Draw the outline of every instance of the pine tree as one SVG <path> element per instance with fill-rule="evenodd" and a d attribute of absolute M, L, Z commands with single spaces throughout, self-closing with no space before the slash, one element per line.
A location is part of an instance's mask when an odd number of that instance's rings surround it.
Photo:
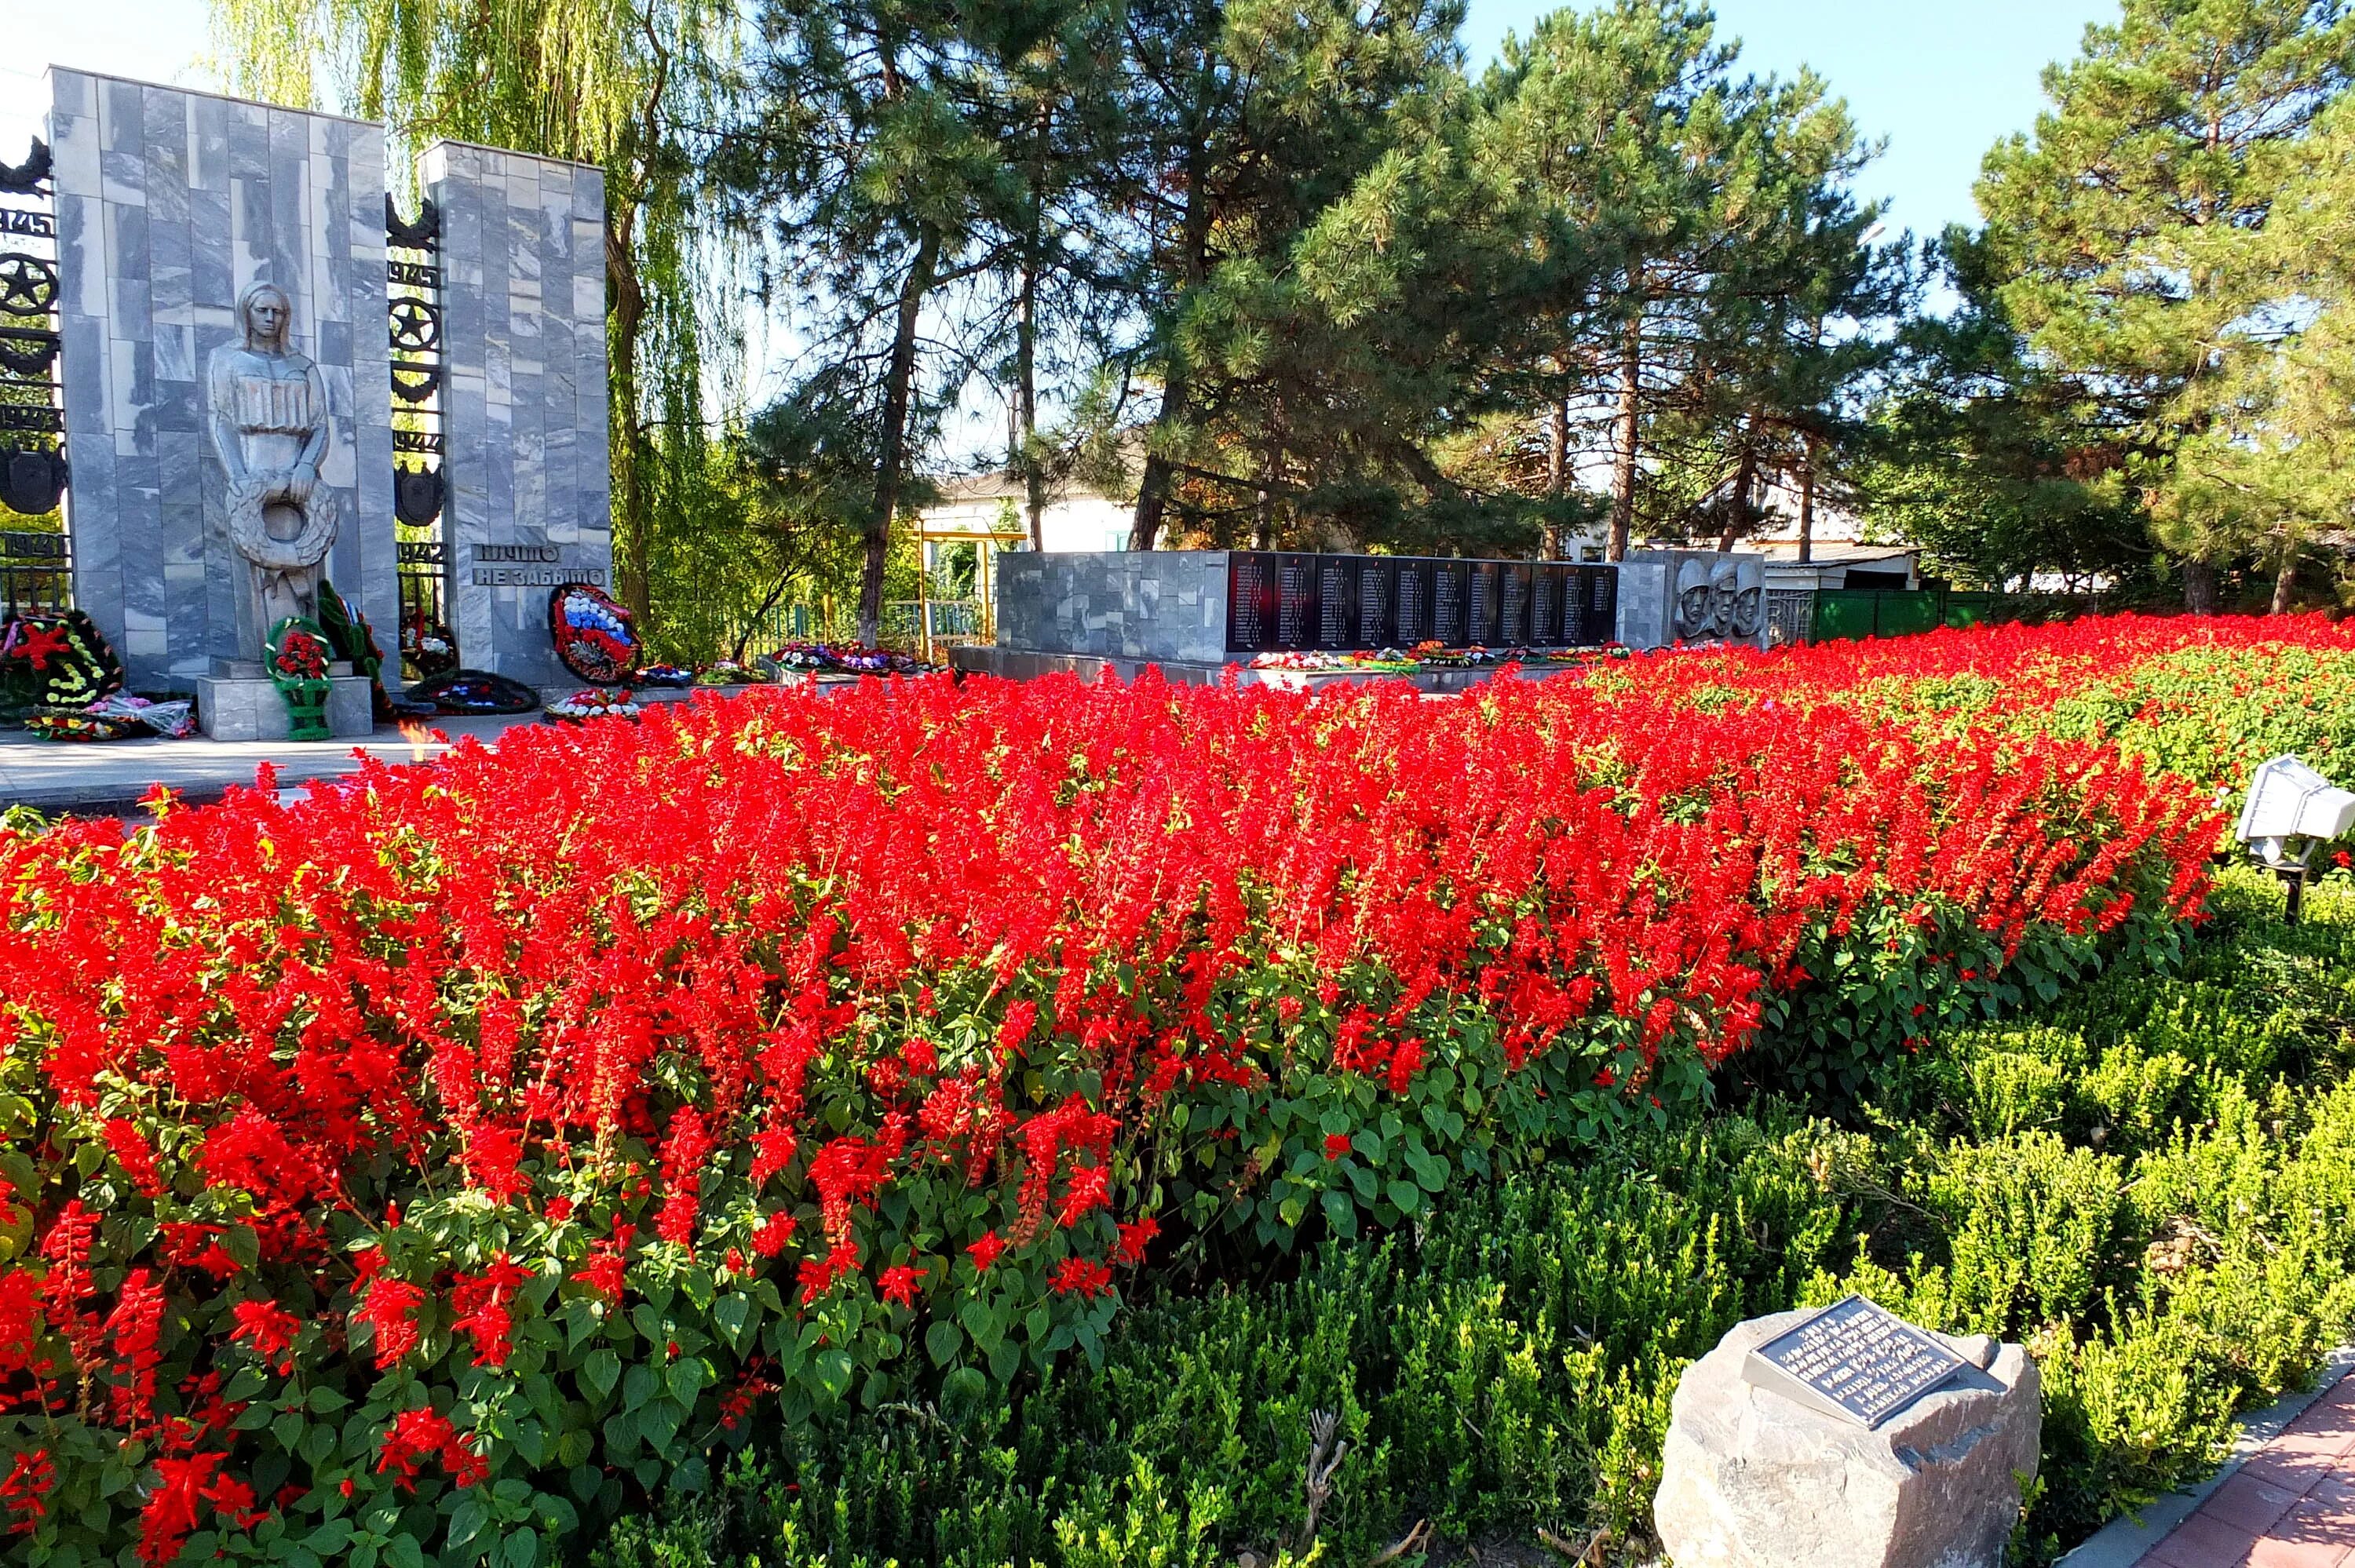
<path fill-rule="evenodd" d="M 2207 482 L 2177 462 L 2183 444 L 2206 445 L 2243 393 L 2243 358 L 2265 352 L 2264 307 L 2276 297 L 2278 279 L 2262 238 L 2314 119 L 2344 90 L 2355 67 L 2355 24 L 2339 0 L 2126 0 L 2118 24 L 2089 28 L 2080 58 L 2045 73 L 2051 108 L 2030 136 L 2015 136 L 1990 152 L 1977 189 L 1989 246 L 2004 275 L 1999 300 L 2041 361 L 2080 385 L 2091 415 L 2126 449 L 2131 480 L 2161 516 L 2177 520 L 2161 536 L 2181 558 L 2187 603 L 2200 611 L 2216 608 L 2215 567 L 2232 559 L 2239 531 L 2190 521 L 2210 510 L 2199 498 Z"/>
<path fill-rule="evenodd" d="M 2265 230 L 2246 241 L 2254 264 L 2273 275 L 2275 302 L 2236 329 L 2241 349 L 2226 361 L 2213 420 L 2178 442 L 2170 481 L 2154 504 L 2161 536 L 2190 556 L 2252 556 L 2275 576 L 2271 609 L 2280 614 L 2293 608 L 2299 561 L 2310 544 L 2326 536 L 2343 546 L 2355 529 L 2355 95 L 2340 99 L 2302 143 Z"/>

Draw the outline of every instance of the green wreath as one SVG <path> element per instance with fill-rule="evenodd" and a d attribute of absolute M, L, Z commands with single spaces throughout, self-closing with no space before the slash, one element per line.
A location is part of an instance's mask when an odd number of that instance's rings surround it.
<path fill-rule="evenodd" d="M 320 740 L 333 738 L 325 713 L 330 689 L 328 673 L 334 652 L 321 625 L 305 618 L 289 617 L 279 621 L 272 630 L 265 648 L 265 667 L 286 705 L 290 722 L 289 738 L 299 740 Z"/>
<path fill-rule="evenodd" d="M 122 688 L 125 673 L 117 655 L 85 611 L 17 613 L 0 624 L 0 707 L 20 714 L 29 708 L 80 709 Z"/>
<path fill-rule="evenodd" d="M 370 680 L 373 715 L 381 721 L 395 716 L 394 707 L 380 675 L 386 659 L 374 635 L 372 626 L 360 608 L 337 591 L 331 581 L 323 579 L 319 598 L 320 624 L 336 658 L 348 661 L 356 672 Z"/>

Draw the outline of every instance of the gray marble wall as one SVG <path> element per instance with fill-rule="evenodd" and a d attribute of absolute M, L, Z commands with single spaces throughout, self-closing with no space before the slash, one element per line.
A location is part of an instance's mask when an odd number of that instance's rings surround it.
<path fill-rule="evenodd" d="M 321 366 L 336 425 L 321 479 L 342 493 L 342 524 L 327 568 L 337 588 L 357 599 L 389 645 L 397 617 L 384 254 L 384 131 L 371 124 L 65 69 L 51 71 L 59 244 L 63 290 L 64 375 L 75 597 L 123 656 L 133 688 L 185 688 L 219 664 L 260 655 L 239 643 L 239 560 L 227 536 L 220 473 L 204 436 L 202 370 L 211 350 L 234 338 L 237 295 L 264 274 L 292 295 L 294 345 Z"/>
<path fill-rule="evenodd" d="M 1632 551 L 1619 567 L 1617 630 L 1619 642 L 1632 649 L 1647 650 L 1684 643 L 1741 642 L 1765 648 L 1768 639 L 1764 600 L 1764 556 L 1753 553 L 1683 550 Z"/>
<path fill-rule="evenodd" d="M 462 143 L 441 143 L 428 150 L 420 164 L 422 184 L 442 212 L 444 323 L 445 534 L 451 546 L 451 620 L 464 662 L 538 686 L 579 685 L 556 660 L 547 619 L 549 588 L 568 581 L 613 584 L 606 366 L 602 175 L 593 167 Z"/>
<path fill-rule="evenodd" d="M 1231 658 L 1227 650 L 1228 552 L 1221 551 L 1042 553 L 1002 552 L 996 558 L 996 646 L 1007 650 L 1224 664 Z"/>

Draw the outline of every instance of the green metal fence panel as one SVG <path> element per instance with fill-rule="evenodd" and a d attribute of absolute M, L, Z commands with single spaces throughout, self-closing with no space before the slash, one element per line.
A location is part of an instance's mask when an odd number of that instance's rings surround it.
<path fill-rule="evenodd" d="M 1941 623 L 1943 607 L 1940 594 L 1925 591 L 1877 593 L 1875 634 L 1883 637 L 1914 634 L 1935 630 Z"/>
<path fill-rule="evenodd" d="M 1851 593 L 1841 591 L 1819 591 L 1815 598 L 1812 641 L 1859 640 L 1874 634 L 1877 609 L 1875 601 L 1880 596 L 1870 593 Z"/>
<path fill-rule="evenodd" d="M 1969 624 L 1948 620 L 1948 595 L 1937 591 L 1831 590 L 1816 595 L 1812 641 L 1854 640 L 1870 636 L 1889 637 L 1925 632 L 1945 624 Z"/>
<path fill-rule="evenodd" d="M 1950 592 L 1942 624 L 1953 628 L 1966 628 L 1986 624 L 1997 618 L 2001 596 L 1991 592 Z"/>

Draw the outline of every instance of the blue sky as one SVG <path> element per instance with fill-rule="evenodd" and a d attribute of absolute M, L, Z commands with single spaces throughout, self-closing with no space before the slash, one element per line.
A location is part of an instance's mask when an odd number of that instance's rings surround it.
<path fill-rule="evenodd" d="M 1969 190 L 1982 155 L 1998 136 L 2030 126 L 2040 105 L 2039 73 L 2046 62 L 2073 55 L 2086 23 L 2115 16 L 2115 0 L 1978 0 L 1962 5 L 1905 0 L 1718 0 L 1721 28 L 1741 38 L 1749 69 L 1786 75 L 1810 64 L 1849 102 L 1866 133 L 1889 141 L 1884 159 L 1867 174 L 1864 194 L 1889 198 L 1891 222 L 1924 234 L 1975 217 Z M 14 162 L 41 122 L 41 68 L 53 62 L 149 79 L 208 85 L 199 62 L 208 46 L 205 0 L 8 0 L 11 48 L 0 61 L 0 160 Z M 1508 29 L 1523 30 L 1549 6 L 1540 0 L 1470 0 L 1465 41 L 1476 69 L 1491 58 Z"/>

